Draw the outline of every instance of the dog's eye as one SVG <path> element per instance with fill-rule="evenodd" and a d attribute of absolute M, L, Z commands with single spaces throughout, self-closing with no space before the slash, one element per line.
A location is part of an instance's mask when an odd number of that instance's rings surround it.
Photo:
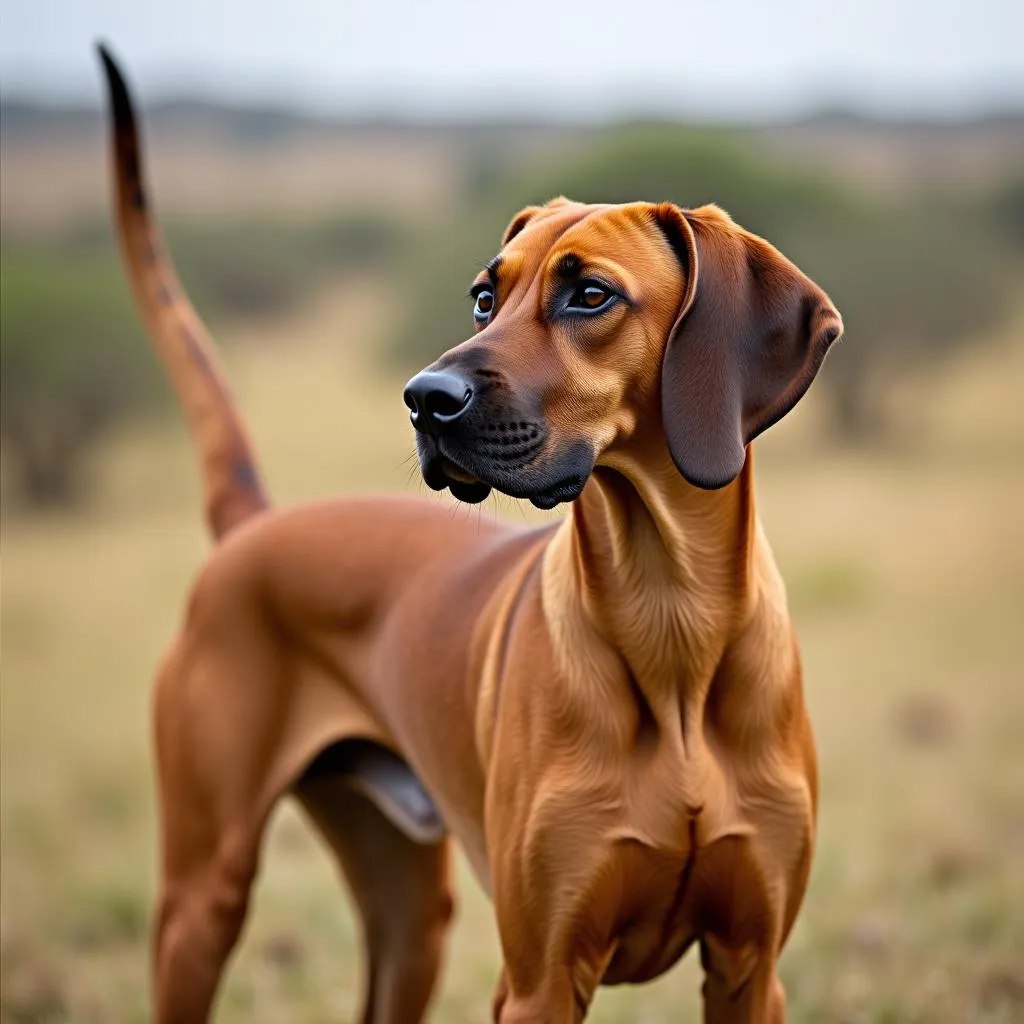
<path fill-rule="evenodd" d="M 482 289 L 475 294 L 474 318 L 479 322 L 487 321 L 494 307 L 494 295 L 492 291 L 488 289 Z"/>
<path fill-rule="evenodd" d="M 585 281 L 578 286 L 566 308 L 570 310 L 582 311 L 590 313 L 601 311 L 610 305 L 617 297 L 615 293 L 605 286 L 595 281 Z"/>

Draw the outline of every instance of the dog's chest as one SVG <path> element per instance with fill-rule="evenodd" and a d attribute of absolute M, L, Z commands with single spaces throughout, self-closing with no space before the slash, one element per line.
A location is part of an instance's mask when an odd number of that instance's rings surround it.
<path fill-rule="evenodd" d="M 691 823 L 693 843 L 685 855 L 647 848 L 627 859 L 626 884 L 636 886 L 626 902 L 629 909 L 616 936 L 615 952 L 603 978 L 603 984 L 640 983 L 656 977 L 670 969 L 692 945 L 710 931 L 729 933 L 730 941 L 742 946 L 758 940 L 758 935 L 745 933 L 744 921 L 769 920 L 768 899 L 758 867 L 752 837 L 739 833 L 723 836 L 707 845 L 699 845 L 697 821 Z"/>
<path fill-rule="evenodd" d="M 773 792 L 772 812 L 768 822 L 749 807 L 749 794 L 737 791 L 733 777 L 723 772 L 714 758 L 701 758 L 684 766 L 676 764 L 674 787 L 667 773 L 657 781 L 646 771 L 640 772 L 625 803 L 628 813 L 618 833 L 618 865 L 625 892 L 614 954 L 603 979 L 608 984 L 645 981 L 669 970 L 694 942 L 711 932 L 730 945 L 744 947 L 762 940 L 756 929 L 774 917 L 772 904 L 779 896 L 767 882 L 773 852 L 794 860 L 809 841 L 811 822 L 804 789 L 780 787 Z M 784 850 L 769 836 L 781 824 Z"/>

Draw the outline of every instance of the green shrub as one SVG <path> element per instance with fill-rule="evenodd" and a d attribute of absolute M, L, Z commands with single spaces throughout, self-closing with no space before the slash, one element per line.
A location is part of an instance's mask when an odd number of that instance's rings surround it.
<path fill-rule="evenodd" d="M 352 270 L 388 267 L 396 259 L 407 233 L 403 225 L 388 217 L 371 214 L 340 214 L 308 221 L 281 220 L 171 224 L 167 231 L 169 244 L 183 280 L 194 301 L 214 320 L 278 315 L 298 306 L 328 279 Z"/>
<path fill-rule="evenodd" d="M 193 302 L 211 322 L 283 314 L 295 308 L 333 276 L 359 269 L 391 267 L 406 243 L 407 227 L 387 213 L 343 211 L 313 219 L 246 219 L 227 221 L 172 221 L 164 226 L 171 255 Z M 86 259 L 109 254 L 111 231 L 106 219 L 80 224 L 53 244 L 58 252 Z"/>
<path fill-rule="evenodd" d="M 0 265 L 0 377 L 0 430 L 21 497 L 32 504 L 65 504 L 77 498 L 82 484 L 83 456 L 102 431 L 128 411 L 150 404 L 163 390 L 154 360 L 146 344 L 119 267 L 112 250 L 86 257 L 4 244 Z"/>
<path fill-rule="evenodd" d="M 1024 177 L 1017 176 L 995 190 L 985 204 L 985 212 L 990 219 L 994 229 L 1008 239 L 1018 253 L 1024 254 Z"/>
<path fill-rule="evenodd" d="M 31 505 L 69 504 L 82 494 L 87 452 L 102 432 L 128 414 L 148 407 L 166 390 L 126 286 L 107 223 L 96 221 L 80 225 L 62 237 L 37 242 L 8 237 L 3 239 L 0 368 L 1 389 L 0 432 L 19 498 Z M 333 275 L 356 268 L 388 266 L 403 246 L 405 227 L 384 215 L 343 213 L 308 221 L 253 221 L 174 224 L 168 233 L 171 253 L 188 292 L 199 310 L 213 322 L 285 313 L 303 301 Z"/>

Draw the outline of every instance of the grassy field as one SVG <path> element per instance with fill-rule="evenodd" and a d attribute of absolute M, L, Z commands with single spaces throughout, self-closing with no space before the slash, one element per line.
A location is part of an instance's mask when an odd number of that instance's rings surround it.
<path fill-rule="evenodd" d="M 881 454 L 825 451 L 813 442 L 821 411 L 812 400 L 759 446 L 760 511 L 786 578 L 803 642 L 807 685 L 823 767 L 820 843 L 805 909 L 781 964 L 797 1022 L 1006 1022 L 1024 1018 L 1024 484 L 1023 322 L 1002 343 L 889 396 L 906 428 L 901 444 Z M 34 1022 L 134 1022 L 148 1019 L 147 940 L 155 861 L 148 713 L 149 679 L 181 613 L 186 586 L 205 552 L 192 459 L 180 424 L 169 419 L 114 438 L 101 454 L 100 486 L 90 509 L 81 516 L 6 520 L 2 530 L 2 960 L 0 1018 L 6 1024 Z M 401 379 L 374 372 L 367 357 L 391 297 L 370 282 L 333 297 L 295 323 L 261 326 L 250 344 L 228 352 L 238 396 L 250 417 L 273 491 L 281 501 L 375 489 L 422 491 L 406 460 L 413 446 L 400 397 Z M 353 922 L 327 856 L 292 807 L 277 816 L 245 941 L 230 970 L 217 1019 L 226 1022 L 341 1021 L 356 1012 L 361 968 Z M 435 1021 L 485 1021 L 499 959 L 489 906 L 463 869 L 460 907 Z M 603 991 L 591 1019 L 638 1024 L 699 1019 L 697 970 L 692 959 L 650 986 Z M 477 514 L 521 516 L 518 508 L 492 502 Z"/>

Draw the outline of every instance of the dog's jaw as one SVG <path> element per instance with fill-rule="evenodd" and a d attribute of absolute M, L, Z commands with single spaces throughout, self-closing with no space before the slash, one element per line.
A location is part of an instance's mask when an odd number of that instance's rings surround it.
<path fill-rule="evenodd" d="M 553 456 L 544 457 L 534 454 L 520 465 L 495 465 L 470 444 L 417 434 L 417 448 L 424 482 L 433 490 L 449 489 L 453 496 L 463 502 L 474 504 L 485 500 L 493 489 L 513 498 L 529 500 L 538 509 L 551 510 L 561 503 L 574 501 L 580 496 L 593 469 L 594 457 L 589 446 L 581 441 L 562 446 Z"/>

